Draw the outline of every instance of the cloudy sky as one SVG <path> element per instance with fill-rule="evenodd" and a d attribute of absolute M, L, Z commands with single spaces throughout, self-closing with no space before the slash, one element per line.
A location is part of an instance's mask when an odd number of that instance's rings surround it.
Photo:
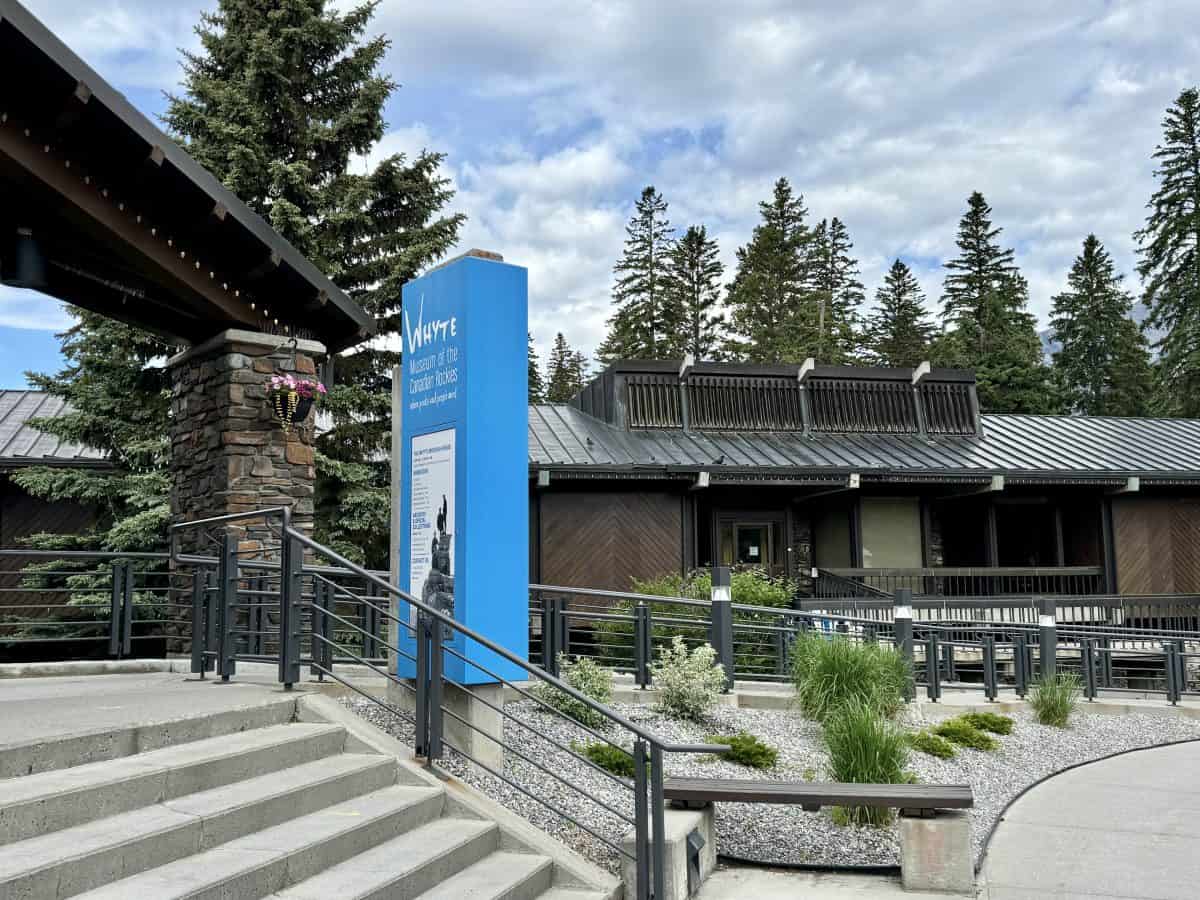
<path fill-rule="evenodd" d="M 1043 320 L 1084 235 L 1096 231 L 1135 285 L 1132 238 L 1153 186 L 1151 157 L 1163 111 L 1183 87 L 1200 82 L 1200 5 L 1193 0 L 963 2 L 959 0 L 729 2 L 383 0 L 373 26 L 393 41 L 386 68 L 402 86 L 386 110 L 390 130 L 381 151 L 439 149 L 458 191 L 454 206 L 470 216 L 460 246 L 493 249 L 530 270 L 532 332 L 543 349 L 561 329 L 571 343 L 590 351 L 603 336 L 614 259 L 621 251 L 624 225 L 641 186 L 652 183 L 666 196 L 673 225 L 704 223 L 718 238 L 729 268 L 775 178 L 784 175 L 803 193 L 814 219 L 836 215 L 847 222 L 870 294 L 893 258 L 902 257 L 920 274 L 932 309 L 938 305 L 942 263 L 954 250 L 955 227 L 971 190 L 983 190 L 1030 283 L 1034 312 Z M 187 0 L 25 0 L 28 6 L 149 116 L 163 110 L 162 92 L 179 82 L 178 48 L 196 46 L 192 27 L 206 3 Z M 52 301 L 12 291 L 0 294 L 0 386 L 20 386 L 22 370 L 56 365 L 54 331 L 66 318 Z"/>

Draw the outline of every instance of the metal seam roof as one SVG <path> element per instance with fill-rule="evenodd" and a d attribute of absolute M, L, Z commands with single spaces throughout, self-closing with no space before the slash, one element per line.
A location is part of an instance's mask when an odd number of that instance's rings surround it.
<path fill-rule="evenodd" d="M 55 436 L 38 430 L 27 423 L 33 418 L 52 418 L 63 414 L 70 409 L 61 398 L 39 391 L 0 390 L 0 467 L 17 464 L 24 465 L 42 463 L 58 464 L 67 463 L 102 463 L 106 456 L 100 451 L 61 440 Z"/>
<path fill-rule="evenodd" d="M 823 434 L 807 436 L 789 432 L 688 432 L 650 429 L 625 431 L 591 417 L 571 406 L 542 404 L 529 406 L 529 463 L 536 468 L 579 467 L 610 470 L 631 468 L 776 469 L 816 469 L 903 474 L 940 473 L 1039 475 L 1091 478 L 1130 476 L 1200 479 L 1200 420 L 984 414 L 982 437 L 881 434 Z"/>

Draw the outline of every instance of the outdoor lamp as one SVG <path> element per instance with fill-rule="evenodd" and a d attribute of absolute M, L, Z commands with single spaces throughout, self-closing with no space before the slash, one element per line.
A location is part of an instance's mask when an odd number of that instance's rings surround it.
<path fill-rule="evenodd" d="M 0 262 L 0 283 L 14 287 L 33 289 L 43 289 L 47 284 L 45 259 L 33 235 L 32 229 L 25 227 L 18 227 L 10 246 L 10 250 Z"/>

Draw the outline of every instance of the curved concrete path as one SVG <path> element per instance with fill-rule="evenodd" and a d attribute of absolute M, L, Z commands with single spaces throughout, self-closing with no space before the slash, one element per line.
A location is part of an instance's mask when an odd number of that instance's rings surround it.
<path fill-rule="evenodd" d="M 1133 752 L 1064 772 L 1031 790 L 1010 808 L 992 839 L 984 869 L 984 884 L 979 895 L 987 900 L 1083 900 L 1088 897 L 1109 900 L 1192 900 L 1200 895 L 1200 743 L 1192 742 Z"/>

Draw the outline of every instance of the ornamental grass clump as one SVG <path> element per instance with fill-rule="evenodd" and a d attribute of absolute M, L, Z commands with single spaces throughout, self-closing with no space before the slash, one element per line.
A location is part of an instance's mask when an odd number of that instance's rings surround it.
<path fill-rule="evenodd" d="M 1080 694 L 1080 682 L 1078 676 L 1073 673 L 1059 673 L 1047 679 L 1038 679 L 1034 684 L 1028 698 L 1036 720 L 1039 724 L 1063 728 L 1068 727 L 1070 719 L 1076 708 Z"/>
<path fill-rule="evenodd" d="M 955 717 L 941 722 L 932 729 L 932 733 L 957 745 L 983 751 L 995 750 L 999 745 L 995 738 L 989 734 L 977 728 L 963 717 Z"/>
<path fill-rule="evenodd" d="M 561 653 L 559 657 L 559 678 L 584 695 L 601 704 L 606 704 L 611 700 L 613 677 L 612 672 L 589 657 L 579 657 L 573 661 Z M 609 721 L 604 715 L 594 710 L 581 701 L 547 683 L 540 683 L 533 688 L 533 696 L 583 725 L 596 729 L 604 727 Z"/>
<path fill-rule="evenodd" d="M 730 751 L 718 755 L 721 759 L 752 768 L 764 770 L 775 768 L 779 751 L 748 732 L 743 731 L 733 735 L 711 735 L 706 737 L 706 743 L 730 746 Z"/>
<path fill-rule="evenodd" d="M 890 784 L 909 783 L 914 779 L 906 771 L 909 749 L 908 737 L 869 703 L 856 699 L 842 704 L 831 713 L 824 724 L 824 739 L 829 757 L 827 773 L 831 781 L 870 784 Z M 851 807 L 834 809 L 834 820 L 840 824 L 887 825 L 892 821 L 893 811 L 885 808 Z"/>
<path fill-rule="evenodd" d="M 823 723 L 842 706 L 852 703 L 866 704 L 882 716 L 891 717 L 902 707 L 910 673 L 908 662 L 893 649 L 872 643 L 854 642 L 841 635 L 827 636 L 817 632 L 807 632 L 794 641 L 791 656 L 791 674 L 800 708 L 807 717 Z"/>
<path fill-rule="evenodd" d="M 681 636 L 676 635 L 669 646 L 661 648 L 658 662 L 652 666 L 652 680 L 657 693 L 656 706 L 669 717 L 703 722 L 725 687 L 725 674 L 722 664 L 716 662 L 716 652 L 710 644 L 701 644 L 690 651 Z"/>

